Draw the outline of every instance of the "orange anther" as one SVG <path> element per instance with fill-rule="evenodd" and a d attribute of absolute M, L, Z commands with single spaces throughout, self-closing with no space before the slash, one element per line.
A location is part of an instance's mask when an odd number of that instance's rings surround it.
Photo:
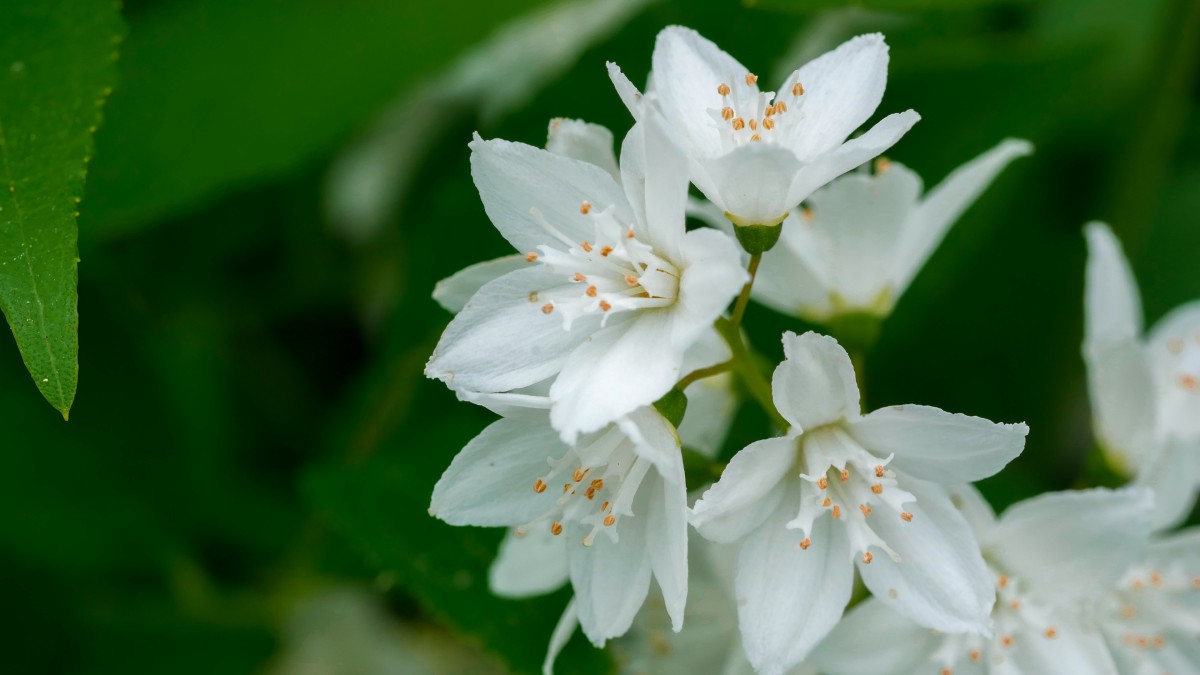
<path fill-rule="evenodd" d="M 873 493 L 878 495 L 882 493 L 883 488 L 882 484 L 873 484 L 870 489 Z"/>
<path fill-rule="evenodd" d="M 863 552 L 862 560 L 864 564 L 870 564 L 873 559 L 873 554 L 869 551 Z"/>
<path fill-rule="evenodd" d="M 540 256 L 535 252 L 527 252 L 524 256 L 525 261 L 531 263 L 536 261 Z"/>
<path fill-rule="evenodd" d="M 735 131 L 739 131 L 743 129 L 745 125 L 745 123 L 743 119 L 739 117 L 735 117 L 732 121 L 732 127 Z"/>
<path fill-rule="evenodd" d="M 558 522 L 554 522 L 551 526 L 551 533 L 556 536 L 560 535 L 563 530 L 562 524 Z"/>
<path fill-rule="evenodd" d="M 731 92 L 730 88 L 727 84 L 723 83 L 717 87 L 717 93 L 722 96 L 726 96 Z"/>
<path fill-rule="evenodd" d="M 811 546 L 811 542 L 810 538 L 806 538 L 799 543 L 800 548 L 803 550 L 807 550 Z"/>
<path fill-rule="evenodd" d="M 865 517 L 869 516 L 873 511 L 869 505 L 865 504 L 860 504 L 860 510 Z"/>
<path fill-rule="evenodd" d="M 589 242 L 585 241 L 581 243 L 581 248 L 586 252 L 591 252 L 593 249 L 592 245 Z"/>
<path fill-rule="evenodd" d="M 552 303 L 547 303 L 541 307 L 542 314 L 548 314 L 552 313 L 554 308 Z"/>
<path fill-rule="evenodd" d="M 901 512 L 900 517 L 906 522 L 911 522 L 913 519 L 913 514 L 908 512 Z"/>
<path fill-rule="evenodd" d="M 545 482 L 541 479 L 537 479 L 534 484 L 533 489 L 536 493 L 542 493 L 546 490 L 547 486 Z"/>
<path fill-rule="evenodd" d="M 612 526 L 616 521 L 615 515 L 609 514 L 604 518 L 603 523 L 606 526 Z"/>
<path fill-rule="evenodd" d="M 733 108 L 727 106 L 722 109 L 721 114 L 722 118 L 727 121 L 732 119 L 735 114 Z"/>
<path fill-rule="evenodd" d="M 613 250 L 614 250 L 612 246 L 606 245 L 602 247 L 600 252 L 602 256 L 606 257 L 611 254 Z"/>
<path fill-rule="evenodd" d="M 793 85 L 792 92 L 794 96 L 800 96 L 804 94 L 804 88 L 801 83 L 798 82 Z"/>
<path fill-rule="evenodd" d="M 758 79 L 756 75 L 752 73 L 747 73 L 745 77 L 745 81 L 747 85 L 755 85 Z"/>
<path fill-rule="evenodd" d="M 580 213 L 585 215 L 589 213 L 592 207 L 591 203 L 585 200 L 581 202 Z"/>
<path fill-rule="evenodd" d="M 611 309 L 611 304 L 606 301 L 600 300 L 599 306 L 601 310 L 606 312 Z"/>
<path fill-rule="evenodd" d="M 597 297 L 597 287 L 593 285 L 588 287 L 585 292 L 588 297 Z"/>

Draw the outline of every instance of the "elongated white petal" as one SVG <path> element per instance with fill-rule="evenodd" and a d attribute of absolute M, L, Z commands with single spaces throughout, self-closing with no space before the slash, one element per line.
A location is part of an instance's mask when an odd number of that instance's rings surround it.
<path fill-rule="evenodd" d="M 575 119 L 555 118 L 549 123 L 546 150 L 552 153 L 592 164 L 606 171 L 615 180 L 620 180 L 620 174 L 613 148 L 614 140 L 612 132 L 604 126 Z"/>
<path fill-rule="evenodd" d="M 829 286 L 851 308 L 869 308 L 878 301 L 881 295 L 890 296 L 891 271 L 903 234 L 902 230 L 920 195 L 922 182 L 917 174 L 898 164 L 893 164 L 885 173 L 873 175 L 853 173 L 837 179 L 810 197 L 812 218 L 810 229 L 813 239 L 819 239 L 825 254 Z"/>
<path fill-rule="evenodd" d="M 578 522 L 566 531 L 570 578 L 576 594 L 576 606 L 581 627 L 590 641 L 601 648 L 607 640 L 625 634 L 648 593 L 652 570 L 649 546 L 646 536 L 649 491 L 639 490 L 634 502 L 635 515 L 621 519 L 619 540 L 615 543 L 609 536 L 596 536 L 591 547 L 581 543 L 592 527 Z"/>
<path fill-rule="evenodd" d="M 874 113 L 882 98 L 886 86 L 889 49 L 880 33 L 857 36 L 806 64 L 791 75 L 780 85 L 779 92 L 790 92 L 796 84 L 803 85 L 804 92 L 799 101 L 790 104 L 794 106 L 803 105 L 804 121 L 796 129 L 791 145 L 797 156 L 806 161 L 839 145 Z"/>
<path fill-rule="evenodd" d="M 832 675 L 879 675 L 883 673 L 913 674 L 925 671 L 934 673 L 932 658 L 939 645 L 939 639 L 934 632 L 893 611 L 876 597 L 863 602 L 847 613 L 830 635 L 813 652 L 811 658 L 823 674 Z"/>
<path fill-rule="evenodd" d="M 897 142 L 921 117 L 914 111 L 910 110 L 902 113 L 891 114 L 880 121 L 864 134 L 848 141 L 840 146 L 814 158 L 795 176 L 788 193 L 788 200 L 793 205 L 798 204 L 818 189 L 840 175 L 878 156 Z"/>
<path fill-rule="evenodd" d="M 582 202 L 587 201 L 599 209 L 613 207 L 619 219 L 627 222 L 632 219 L 632 213 L 623 192 L 608 172 L 590 163 L 555 154 L 532 146 L 500 140 L 483 140 L 478 137 L 470 144 L 472 175 L 488 216 L 501 234 L 521 253 L 535 250 L 537 246 L 557 242 L 530 212 L 537 208 L 548 223 L 571 241 L 582 242 L 594 238 L 594 224 L 581 210 Z"/>
<path fill-rule="evenodd" d="M 1165 433 L 1187 439 L 1200 438 L 1200 299 L 1178 307 L 1157 323 L 1148 340 L 1148 349 L 1159 401 L 1158 414 L 1160 426 Z"/>
<path fill-rule="evenodd" d="M 565 330 L 560 317 L 544 314 L 535 294 L 562 286 L 563 280 L 539 265 L 512 272 L 484 285 L 463 308 L 445 330 L 426 367 L 426 375 L 441 380 L 454 389 L 489 392 L 506 391 L 534 384 L 551 376 L 561 368 L 567 356 L 583 342 L 598 326 L 600 318 L 593 315 L 580 318 L 570 331 Z"/>
<path fill-rule="evenodd" d="M 778 144 L 752 142 L 743 145 L 722 156 L 700 160 L 699 164 L 711 182 L 711 188 L 702 181 L 696 184 L 707 197 L 743 224 L 778 224 L 800 200 L 792 200 L 790 192 L 794 175 L 805 170 L 791 150 Z"/>
<path fill-rule="evenodd" d="M 1135 279 L 1119 242 L 1106 224 L 1094 222 L 1084 227 L 1089 253 L 1086 272 L 1085 311 L 1085 345 L 1100 346 L 1124 340 L 1136 340 L 1142 332 L 1142 306 Z"/>
<path fill-rule="evenodd" d="M 678 632 L 683 628 L 685 607 L 688 593 L 688 537 L 686 485 L 683 480 L 682 457 L 676 452 L 676 480 L 668 480 L 658 477 L 649 480 L 650 484 L 641 488 L 647 491 L 646 538 L 653 575 L 662 593 L 664 603 L 674 631 Z"/>
<path fill-rule="evenodd" d="M 739 557 L 735 584 L 740 627 L 746 656 L 760 675 L 779 675 L 804 659 L 812 648 L 836 625 L 849 599 L 853 577 L 853 566 L 849 560 L 849 546 L 843 528 L 834 524 L 830 518 L 822 517 L 813 525 L 808 550 L 800 548 L 802 537 L 799 531 L 787 529 L 784 524 L 794 515 L 790 509 L 780 508 L 761 526 L 745 539 Z"/>
<path fill-rule="evenodd" d="M 635 120 L 640 120 L 642 112 L 642 94 L 621 70 L 617 64 L 610 62 L 606 62 L 607 71 L 617 93 Z"/>
<path fill-rule="evenodd" d="M 594 334 L 569 356 L 550 392 L 554 404 L 550 420 L 566 442 L 573 442 L 579 433 L 590 433 L 643 406 L 649 405 L 667 393 L 679 378 L 683 352 L 671 342 L 672 318 L 668 311 L 643 311 L 625 324 L 608 327 Z"/>
<path fill-rule="evenodd" d="M 546 656 L 543 663 L 542 671 L 543 675 L 553 675 L 554 664 L 560 652 L 565 646 L 579 624 L 575 598 L 571 599 L 553 632 Z"/>
<path fill-rule="evenodd" d="M 812 221 L 793 211 L 782 225 L 783 229 L 779 243 L 763 256 L 753 289 L 753 298 L 784 314 L 822 320 L 832 312 L 831 294 L 834 290 L 831 281 L 831 245 L 822 233 L 817 233 Z"/>
<path fill-rule="evenodd" d="M 865 584 L 880 601 L 899 613 L 926 627 L 947 632 L 967 632 L 984 633 L 990 629 L 990 613 L 995 599 L 994 579 L 980 553 L 979 545 L 963 515 L 954 507 L 944 489 L 936 484 L 915 480 L 906 480 L 900 485 L 916 497 L 916 503 L 909 507 L 913 520 L 907 522 L 891 512 L 881 512 L 868 517 L 869 526 L 900 556 L 899 562 L 880 552 L 869 565 L 859 561 L 858 568 Z"/>
<path fill-rule="evenodd" d="M 648 114 L 631 129 L 622 145 L 621 158 L 621 178 L 627 195 L 638 215 L 638 239 L 652 245 L 656 251 L 671 259 L 677 258 L 679 246 L 685 231 L 685 216 L 688 188 L 688 161 L 679 148 L 666 135 L 659 114 Z"/>
<path fill-rule="evenodd" d="M 671 120 L 691 156 L 716 156 L 720 150 L 720 135 L 711 113 L 721 109 L 725 103 L 717 88 L 723 83 L 731 89 L 727 99 L 736 103 L 755 101 L 755 106 L 733 106 L 743 109 L 756 109 L 757 86 L 745 83 L 748 69 L 731 56 L 693 30 L 678 26 L 669 26 L 658 33 L 652 58 L 653 83 L 650 89 L 667 119 Z"/>
<path fill-rule="evenodd" d="M 515 526 L 534 520 L 553 504 L 553 496 L 539 494 L 533 490 L 534 481 L 547 471 L 547 458 L 563 456 L 567 449 L 547 425 L 535 425 L 524 419 L 500 419 L 490 425 L 466 446 L 454 459 L 434 488 L 430 509 L 431 514 L 453 525 L 498 526 Z"/>
<path fill-rule="evenodd" d="M 661 476 L 671 482 L 682 484 L 684 477 L 679 449 L 680 441 L 673 427 L 661 414 L 651 406 L 646 406 L 635 411 L 617 422 L 621 430 L 634 443 L 637 454 L 653 463 Z"/>
<path fill-rule="evenodd" d="M 853 422 L 849 427 L 850 434 L 865 447 L 882 456 L 893 454 L 892 466 L 921 479 L 949 484 L 973 482 L 994 475 L 1022 451 L 1029 430 L 1025 424 L 998 424 L 982 418 L 946 412 L 935 407 L 916 405 L 901 405 L 879 409 Z"/>
<path fill-rule="evenodd" d="M 1125 473 L 1134 473 L 1140 464 L 1148 460 L 1158 446 L 1156 391 L 1145 347 L 1132 339 L 1123 340 L 1095 345 L 1085 345 L 1084 350 L 1094 429 L 1098 441 L 1117 467 Z"/>
<path fill-rule="evenodd" d="M 985 551 L 1005 569 L 1039 591 L 1069 597 L 1079 597 L 1114 583 L 1119 575 L 1144 552 L 1150 529 L 1152 494 L 1144 489 L 1111 490 L 1097 488 L 1083 491 L 1048 493 L 1016 504 L 1003 513 L 988 539 L 982 542 Z"/>
<path fill-rule="evenodd" d="M 436 283 L 432 296 L 437 303 L 449 312 L 456 313 L 462 309 L 472 296 L 488 283 L 508 273 L 528 266 L 522 256 L 513 254 L 471 265 Z"/>
<path fill-rule="evenodd" d="M 801 429 L 810 429 L 842 419 L 853 419 L 859 415 L 859 393 L 855 379 L 853 366 L 847 353 L 833 338 L 810 332 L 798 336 L 790 331 L 783 335 L 785 361 L 776 368 L 772 382 L 774 400 L 780 412 L 788 422 Z"/>
<path fill-rule="evenodd" d="M 725 373 L 697 381 L 688 386 L 684 392 L 688 399 L 687 413 L 678 428 L 678 434 L 684 446 L 702 453 L 714 459 L 724 444 L 738 406 L 739 399 L 734 390 L 734 383 L 731 373 Z"/>
<path fill-rule="evenodd" d="M 945 486 L 953 504 L 964 517 L 970 526 L 975 536 L 978 541 L 986 540 L 990 534 L 997 521 L 995 512 L 976 487 L 969 484 Z"/>
<path fill-rule="evenodd" d="M 493 392 L 483 393 L 467 391 L 456 392 L 459 399 L 484 407 L 501 417 L 523 417 L 535 419 L 543 423 L 552 404 L 547 394 L 550 384 L 544 381 L 526 388 L 509 392 Z"/>
<path fill-rule="evenodd" d="M 1184 441 L 1174 437 L 1159 445 L 1156 452 L 1145 458 L 1139 467 L 1133 485 L 1148 488 L 1154 492 L 1154 505 L 1152 524 L 1153 530 L 1162 531 L 1178 525 L 1190 514 L 1197 500 L 1197 492 L 1200 488 L 1200 439 Z"/>
<path fill-rule="evenodd" d="M 710 487 L 694 505 L 691 518 L 692 524 L 702 536 L 713 541 L 725 543 L 739 539 L 761 524 L 777 507 L 783 495 L 784 487 L 781 483 L 796 462 L 797 440 L 790 438 L 773 438 L 755 442 L 736 454 L 725 469 L 719 481 Z"/>
<path fill-rule="evenodd" d="M 950 227 L 992 182 L 995 178 L 1013 159 L 1030 154 L 1034 148 L 1028 141 L 1007 138 L 995 147 L 957 169 L 931 190 L 908 217 L 892 269 L 894 293 L 897 297 L 905 290 L 917 272 L 940 243 Z"/>
<path fill-rule="evenodd" d="M 510 529 L 501 545 L 497 558 L 489 569 L 489 588 L 494 594 L 504 597 L 521 598 L 545 594 L 558 588 L 568 581 L 567 552 L 562 538 L 553 536 L 549 528 L 534 528 L 520 536 Z"/>
<path fill-rule="evenodd" d="M 680 263 L 683 269 L 676 306 L 671 309 L 673 316 L 672 339 L 678 349 L 687 349 L 709 331 L 714 321 L 721 316 L 749 278 L 742 266 L 738 245 L 729 236 L 711 229 L 698 229 L 685 234 L 680 249 Z"/>
<path fill-rule="evenodd" d="M 1035 627 L 1027 625 L 1012 638 L 1019 646 L 1013 650 L 1011 657 L 1022 673 L 1050 673 L 1115 674 L 1118 670 L 1100 633 L 1075 623 L 1056 627 L 1056 636 L 1049 640 Z"/>

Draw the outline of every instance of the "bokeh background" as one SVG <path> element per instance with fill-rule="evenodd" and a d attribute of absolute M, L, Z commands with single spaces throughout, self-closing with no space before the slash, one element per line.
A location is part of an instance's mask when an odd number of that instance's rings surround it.
<path fill-rule="evenodd" d="M 421 373 L 448 315 L 429 298 L 434 283 L 465 265 L 508 252 L 486 218 L 469 177 L 467 142 L 472 132 L 540 145 L 554 115 L 604 123 L 621 138 L 631 122 L 605 76 L 606 59 L 644 83 L 656 31 L 673 22 L 695 27 L 770 81 L 854 34 L 881 29 L 891 46 L 890 84 L 879 115 L 914 107 L 924 118 L 888 155 L 924 174 L 928 185 L 1008 135 L 1032 139 L 1038 152 L 1013 164 L 957 225 L 895 309 L 865 365 L 869 407 L 914 401 L 1003 421 L 1027 421 L 1032 429 L 1024 456 L 980 487 L 997 508 L 1040 492 L 1097 482 L 1080 350 L 1084 221 L 1109 219 L 1129 250 L 1150 322 L 1200 293 L 1200 89 L 1200 5 L 1193 0 L 657 0 L 521 0 L 420 3 L 401 0 L 137 0 L 126 3 L 119 83 L 105 109 L 80 215 L 81 377 L 70 423 L 41 400 L 12 345 L 0 352 L 0 608 L 0 669 L 7 673 L 323 673 L 536 671 L 567 593 L 517 603 L 488 595 L 485 574 L 501 533 L 443 525 L 426 515 L 432 486 L 455 452 L 490 420 Z M 752 305 L 751 339 L 775 359 L 779 333 L 803 324 Z M 609 673 L 615 661 L 576 638 L 559 662 L 561 672 Z M 725 454 L 768 432 L 761 413 L 740 413 Z"/>

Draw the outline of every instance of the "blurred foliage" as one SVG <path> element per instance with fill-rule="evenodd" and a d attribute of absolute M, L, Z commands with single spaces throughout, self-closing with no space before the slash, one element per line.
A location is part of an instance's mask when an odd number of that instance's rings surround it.
<path fill-rule="evenodd" d="M 433 622 L 522 672 L 536 671 L 566 594 L 519 602 L 488 596 L 484 578 L 500 532 L 447 527 L 426 514 L 432 485 L 457 450 L 491 418 L 422 376 L 423 363 L 449 317 L 428 297 L 435 281 L 469 264 L 509 252 L 487 221 L 469 176 L 467 141 L 472 131 L 541 145 L 550 116 L 582 117 L 624 133 L 631 121 L 607 80 L 606 59 L 643 83 L 656 32 L 670 22 L 694 26 L 758 72 L 779 71 L 783 55 L 817 54 L 856 32 L 885 30 L 893 54 L 889 87 L 879 114 L 915 107 L 924 119 L 890 154 L 934 182 L 1007 135 L 1030 138 L 1038 153 L 1010 168 L 959 222 L 887 320 L 865 362 L 868 407 L 914 402 L 1032 426 L 1026 454 L 981 487 L 996 507 L 1085 479 L 1092 440 L 1080 357 L 1084 221 L 1109 217 L 1130 248 L 1150 321 L 1200 293 L 1194 260 L 1200 249 L 1200 117 L 1195 113 L 1198 5 L 1190 0 L 969 0 L 885 0 L 842 3 L 660 0 L 634 12 L 622 29 L 597 35 L 530 86 L 528 100 L 486 111 L 486 98 L 459 99 L 460 111 L 404 105 L 467 59 L 491 60 L 466 51 L 536 3 L 323 3 L 307 0 L 139 0 L 124 10 L 129 32 L 81 207 L 79 306 L 82 373 L 71 421 L 66 424 L 33 393 L 15 350 L 0 351 L 0 419 L 10 439 L 0 458 L 0 568 L 9 579 L 2 602 L 15 619 L 4 637 L 4 670 L 19 673 L 254 672 L 276 662 L 299 583 L 331 578 L 369 588 L 405 623 Z M 344 195 L 329 174 L 339 157 L 398 124 L 424 130 L 413 169 L 383 182 L 408 196 L 373 229 L 349 235 L 326 214 Z M 750 341 L 770 359 L 780 358 L 779 333 L 806 328 L 801 322 L 752 305 Z M 739 414 L 724 457 L 767 432 L 763 414 L 749 406 Z M 559 663 L 578 672 L 604 672 L 611 663 L 577 637 Z M 0 91 L 0 112 L 16 105 L 8 88 Z M 17 44 L 7 24 L 0 54 Z"/>

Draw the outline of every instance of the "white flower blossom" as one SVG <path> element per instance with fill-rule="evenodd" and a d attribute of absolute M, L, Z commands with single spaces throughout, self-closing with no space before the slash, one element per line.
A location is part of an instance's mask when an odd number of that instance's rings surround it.
<path fill-rule="evenodd" d="M 799 68 L 786 78 L 777 92 L 759 90 L 757 76 L 710 41 L 689 29 L 672 25 L 659 33 L 654 50 L 651 76 L 644 98 L 614 64 L 609 64 L 610 75 L 623 100 L 636 119 L 644 119 L 647 103 L 662 114 L 674 139 L 684 148 L 689 160 L 691 180 L 704 195 L 739 225 L 778 225 L 792 208 L 830 180 L 876 157 L 892 145 L 920 119 L 912 110 L 886 117 L 867 132 L 851 140 L 846 139 L 876 111 L 886 86 L 888 51 L 881 34 L 859 36 Z"/>
<path fill-rule="evenodd" d="M 973 527 L 991 567 L 998 597 L 992 613 L 993 630 L 989 635 L 934 632 L 893 611 L 877 596 L 853 609 L 813 654 L 813 659 L 827 675 L 865 675 L 886 672 L 955 675 L 1040 675 L 1052 673 L 1079 675 L 1142 675 L 1120 666 L 1109 646 L 1109 634 L 1134 635 L 1105 611 L 1087 611 L 1112 605 L 1108 594 L 1134 560 L 1144 553 L 1151 531 L 1151 494 L 1147 489 L 1093 490 L 1044 494 L 1010 507 L 998 521 L 975 489 L 965 486 L 955 490 L 955 498 Z M 1159 614 L 1149 620 L 1159 622 L 1172 617 Z M 1195 628 L 1194 613 L 1186 631 Z M 1115 611 L 1131 613 L 1126 604 Z M 1194 667 L 1171 672 L 1193 672 Z M 1156 632 L 1146 638 L 1153 644 Z"/>
<path fill-rule="evenodd" d="M 1024 424 L 1002 425 L 925 406 L 895 406 L 860 415 L 858 391 L 849 357 L 834 339 L 812 333 L 784 336 L 785 361 L 774 371 L 774 403 L 793 428 L 783 437 L 756 442 L 735 455 L 720 480 L 693 506 L 692 523 L 703 536 L 718 542 L 741 541 L 736 584 L 739 620 L 747 657 L 760 673 L 778 674 L 795 664 L 836 624 L 849 600 L 856 563 L 865 584 L 891 607 L 925 625 L 939 630 L 987 632 L 994 596 L 993 583 L 967 522 L 951 503 L 944 484 L 958 484 L 991 476 L 1021 452 L 1028 429 Z"/>
<path fill-rule="evenodd" d="M 1141 302 L 1134 277 L 1118 241 L 1107 226 L 1094 222 L 1085 228 L 1090 253 L 1086 273 L 1084 358 L 1087 366 L 1094 426 L 1099 443 L 1117 469 L 1135 476 L 1135 483 L 1155 489 L 1156 525 L 1162 529 L 1181 521 L 1192 508 L 1200 483 L 1200 300 L 1186 304 L 1169 313 L 1144 337 Z"/>
<path fill-rule="evenodd" d="M 502 392 L 515 390 L 552 378 L 550 421 L 568 443 L 658 399 L 672 388 L 680 376 L 683 355 L 724 310 L 746 281 L 735 242 L 723 234 L 709 230 L 685 231 L 686 161 L 652 120 L 634 126 L 622 146 L 621 187 L 605 168 L 524 145 L 497 140 L 472 142 L 472 172 L 487 213 L 502 235 L 523 255 L 527 265 L 482 285 L 448 326 L 425 370 L 459 392 Z"/>

